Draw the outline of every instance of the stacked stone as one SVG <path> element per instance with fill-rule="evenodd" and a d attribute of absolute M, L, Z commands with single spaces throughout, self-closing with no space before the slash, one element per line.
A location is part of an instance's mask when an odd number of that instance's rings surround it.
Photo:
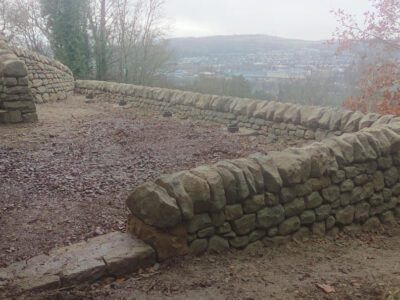
<path fill-rule="evenodd" d="M 175 231 L 185 237 L 185 242 L 175 248 L 181 254 L 186 246 L 190 252 L 197 254 L 207 251 L 220 252 L 230 248 L 242 249 L 253 243 L 261 243 L 266 246 L 277 245 L 293 239 L 302 241 L 312 236 L 321 236 L 327 233 L 350 232 L 361 229 L 370 230 L 377 228 L 381 223 L 390 224 L 395 222 L 395 217 L 400 218 L 400 127 L 393 124 L 327 139 L 322 143 L 314 143 L 302 148 L 291 148 L 281 152 L 272 152 L 267 155 L 255 154 L 244 159 L 228 160 L 220 162 L 212 166 L 204 166 L 170 175 L 163 176 L 152 183 L 146 183 L 138 187 L 127 200 L 127 204 L 134 217 L 164 234 L 162 242 L 158 241 L 157 234 L 145 233 L 133 223 L 129 228 L 135 234 L 152 244 L 157 251 L 163 253 L 162 258 L 174 255 L 173 251 L 166 253 L 163 248 L 172 243 L 165 235 L 176 241 Z M 186 233 L 175 229 L 183 227 Z"/>
<path fill-rule="evenodd" d="M 218 96 L 206 95 L 196 93 L 165 89 L 145 87 L 107 82 L 91 81 L 77 81 L 75 88 L 77 93 L 95 95 L 99 101 L 109 101 L 117 103 L 123 99 L 129 103 L 133 103 L 138 107 L 158 111 L 168 110 L 181 117 L 220 123 L 221 124 L 237 124 L 241 127 L 251 128 L 266 136 L 280 136 L 302 138 L 320 141 L 326 138 L 337 136 L 350 132 L 356 132 L 361 129 L 399 122 L 400 118 L 390 115 L 381 115 L 372 113 L 365 115 L 361 113 L 323 107 L 303 106 L 294 104 L 263 101 L 257 100 Z"/>
<path fill-rule="evenodd" d="M 1 35 L 0 38 L 0 123 L 33 122 L 37 120 L 36 108 L 33 99 L 29 86 L 28 75 L 26 67 L 23 61 L 19 60 L 10 49 Z"/>
<path fill-rule="evenodd" d="M 71 70 L 67 67 L 59 62 L 33 52 L 28 51 L 17 48 L 13 48 L 14 53 L 22 60 L 24 61 L 27 67 L 29 75 L 28 76 L 32 94 L 36 103 L 54 102 L 60 100 L 62 100 L 73 94 L 74 86 L 74 79 Z"/>

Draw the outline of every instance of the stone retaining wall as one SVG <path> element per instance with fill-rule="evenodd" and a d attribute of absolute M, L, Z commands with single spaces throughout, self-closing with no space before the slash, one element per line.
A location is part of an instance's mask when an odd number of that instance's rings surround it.
<path fill-rule="evenodd" d="M 28 51 L 13 47 L 12 49 L 17 56 L 26 63 L 28 71 L 28 76 L 32 94 L 33 94 L 35 103 L 55 102 L 56 101 L 65 99 L 73 93 L 74 87 L 74 80 L 72 72 L 69 68 L 57 61 L 30 51 Z"/>
<path fill-rule="evenodd" d="M 4 37 L 0 33 L 0 123 L 34 122 L 37 118 L 36 109 L 31 91 L 29 87 L 28 74 L 25 63 L 16 56 L 5 41 Z"/>
<path fill-rule="evenodd" d="M 294 136 L 298 138 L 313 139 L 320 141 L 327 137 L 339 136 L 344 133 L 355 132 L 361 129 L 399 121 L 399 119 L 389 115 L 369 114 L 365 115 L 359 112 L 312 106 L 303 106 L 295 104 L 218 96 L 173 90 L 107 82 L 93 81 L 76 81 L 75 88 L 76 93 L 94 95 L 98 100 L 118 103 L 121 99 L 131 103 L 137 107 L 148 108 L 153 110 L 170 111 L 181 116 L 226 124 L 236 123 L 241 127 L 251 128 L 259 131 L 262 135 L 277 136 Z"/>

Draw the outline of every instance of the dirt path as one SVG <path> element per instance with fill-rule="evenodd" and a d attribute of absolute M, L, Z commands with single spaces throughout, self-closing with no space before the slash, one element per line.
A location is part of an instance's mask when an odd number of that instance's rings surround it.
<path fill-rule="evenodd" d="M 64 102 L 37 106 L 40 121 L 36 124 L 4 126 L 0 127 L 0 267 L 4 267 L 14 261 L 29 258 L 47 251 L 52 248 L 76 242 L 97 235 L 114 231 L 124 231 L 127 211 L 125 201 L 130 191 L 141 182 L 151 180 L 160 175 L 190 168 L 224 159 L 241 157 L 257 151 L 264 152 L 284 149 L 291 145 L 300 145 L 305 142 L 280 140 L 276 143 L 265 146 L 258 145 L 256 140 L 250 142 L 248 137 L 228 134 L 224 128 L 187 121 L 162 118 L 160 112 L 155 113 L 135 110 L 135 108 L 122 109 L 109 104 L 86 104 L 83 98 L 77 97 Z"/>
<path fill-rule="evenodd" d="M 396 300 L 400 298 L 388 298 L 391 293 L 400 297 L 400 224 L 375 234 L 342 235 L 335 238 L 329 237 L 319 240 L 313 240 L 303 244 L 290 244 L 286 246 L 271 249 L 263 248 L 231 252 L 226 255 L 178 258 L 164 263 L 157 269 L 134 275 L 130 278 L 108 279 L 90 285 L 76 287 L 71 290 L 25 295 L 22 299 L 174 299 L 296 299 L 363 299 Z M 316 286 L 323 283 L 336 291 L 328 295 Z"/>

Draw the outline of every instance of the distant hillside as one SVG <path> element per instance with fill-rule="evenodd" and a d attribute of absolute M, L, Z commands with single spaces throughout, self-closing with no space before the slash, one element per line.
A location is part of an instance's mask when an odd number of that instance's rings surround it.
<path fill-rule="evenodd" d="M 296 48 L 302 48 L 306 47 L 319 48 L 324 47 L 323 41 L 308 41 L 282 38 L 265 35 L 233 35 L 231 36 L 217 36 L 194 38 L 175 38 L 168 40 L 171 46 L 179 56 L 197 56 L 217 54 L 238 53 L 238 54 L 264 52 L 271 50 L 286 50 Z"/>

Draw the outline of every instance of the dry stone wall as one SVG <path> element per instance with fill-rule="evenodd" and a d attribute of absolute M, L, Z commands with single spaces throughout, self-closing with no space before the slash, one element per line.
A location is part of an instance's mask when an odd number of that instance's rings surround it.
<path fill-rule="evenodd" d="M 94 96 L 101 101 L 108 101 L 117 103 L 122 100 L 133 104 L 137 107 L 163 111 L 169 111 L 184 117 L 203 120 L 225 124 L 237 124 L 241 127 L 251 128 L 259 131 L 262 135 L 275 136 L 293 136 L 301 138 L 320 141 L 327 137 L 339 136 L 344 133 L 355 132 L 361 129 L 399 121 L 399 119 L 389 115 L 369 114 L 365 115 L 361 113 L 331 108 L 311 106 L 303 106 L 295 104 L 218 96 L 173 90 L 107 82 L 93 81 L 76 81 L 75 91 L 81 94 Z"/>
<path fill-rule="evenodd" d="M 16 56 L 5 41 L 4 37 L 0 33 L 0 123 L 34 122 L 37 118 L 36 109 L 31 91 L 29 87 L 28 73 L 25 63 Z"/>
<path fill-rule="evenodd" d="M 101 100 L 117 102 L 123 99 L 134 104 L 134 106 L 173 112 L 187 117 L 229 124 L 233 123 L 259 130 L 262 134 L 295 136 L 320 141 L 301 148 L 290 148 L 281 152 L 271 152 L 267 155 L 254 154 L 246 158 L 222 161 L 214 165 L 204 166 L 170 175 L 165 175 L 152 182 L 145 183 L 136 188 L 126 201 L 131 213 L 128 224 L 128 230 L 154 246 L 160 260 L 176 255 L 190 253 L 197 254 L 207 251 L 220 252 L 230 248 L 240 249 L 256 243 L 267 246 L 278 245 L 293 239 L 301 241 L 310 237 L 343 231 L 372 230 L 383 224 L 393 223 L 400 215 L 400 119 L 390 115 L 364 114 L 326 108 L 206 95 L 170 90 L 94 81 L 76 81 L 76 93 L 90 94 Z"/>
<path fill-rule="evenodd" d="M 56 102 L 54 101 L 62 100 L 73 94 L 74 86 L 74 80 L 72 72 L 69 68 L 57 61 L 30 51 L 28 51 L 13 47 L 12 49 L 17 56 L 26 63 L 28 71 L 28 78 L 35 103 Z"/>

